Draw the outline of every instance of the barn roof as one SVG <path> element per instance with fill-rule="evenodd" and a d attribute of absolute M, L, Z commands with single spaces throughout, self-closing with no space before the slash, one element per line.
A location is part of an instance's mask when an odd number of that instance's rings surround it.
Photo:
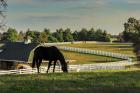
<path fill-rule="evenodd" d="M 0 53 L 0 61 L 9 61 L 24 62 L 28 62 L 29 56 L 32 50 L 38 46 L 39 45 L 35 43 L 25 44 L 21 42 L 16 42 L 12 43 L 8 42 L 9 43 L 4 43 L 2 47 L 0 49 L 1 50 Z"/>

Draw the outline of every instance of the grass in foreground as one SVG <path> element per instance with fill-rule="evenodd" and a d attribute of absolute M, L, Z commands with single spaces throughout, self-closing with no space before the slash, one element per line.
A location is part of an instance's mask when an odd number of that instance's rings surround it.
<path fill-rule="evenodd" d="M 97 72 L 87 72 L 77 73 L 73 73 L 63 74 L 65 73 L 49 74 L 31 75 L 12 75 L 0 76 L 0 93 L 140 93 L 140 72 L 138 71 L 101 71 Z"/>

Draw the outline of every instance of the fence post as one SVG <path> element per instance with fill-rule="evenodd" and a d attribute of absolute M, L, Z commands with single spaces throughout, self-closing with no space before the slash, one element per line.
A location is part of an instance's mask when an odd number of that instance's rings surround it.
<path fill-rule="evenodd" d="M 21 69 L 19 69 L 19 74 L 21 74 Z"/>
<path fill-rule="evenodd" d="M 77 71 L 75 72 L 80 72 L 80 65 L 77 66 Z"/>

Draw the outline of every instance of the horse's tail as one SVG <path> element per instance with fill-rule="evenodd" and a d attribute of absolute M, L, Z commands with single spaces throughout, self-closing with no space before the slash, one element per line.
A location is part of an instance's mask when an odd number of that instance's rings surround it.
<path fill-rule="evenodd" d="M 34 68 L 36 63 L 36 58 L 34 53 L 32 64 L 32 68 Z"/>

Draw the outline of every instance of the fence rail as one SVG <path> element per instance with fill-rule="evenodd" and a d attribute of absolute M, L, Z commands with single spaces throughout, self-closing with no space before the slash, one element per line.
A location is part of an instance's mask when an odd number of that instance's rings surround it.
<path fill-rule="evenodd" d="M 132 60 L 133 59 L 129 57 L 134 57 L 132 55 L 128 55 L 117 53 L 109 52 L 105 51 L 93 50 L 81 48 L 70 47 L 62 46 L 57 46 L 58 48 L 63 50 L 76 52 L 89 54 L 93 54 L 97 55 L 106 56 L 117 58 L 124 59 L 124 60 L 128 60 L 130 63 Z"/>
<path fill-rule="evenodd" d="M 117 63 L 116 62 L 108 63 L 102 63 L 90 64 L 76 65 L 69 65 L 68 67 L 68 71 L 71 72 L 83 72 L 87 71 L 102 70 L 125 70 L 125 66 L 131 65 L 135 63 L 133 63 L 122 61 Z M 37 73 L 37 68 L 30 68 L 28 69 L 11 70 L 0 71 L 0 75 L 13 74 L 33 74 Z M 60 73 L 62 72 L 61 67 L 62 66 L 56 66 L 55 71 L 56 73 Z M 47 69 L 46 67 L 41 67 L 40 70 L 41 73 L 46 73 Z M 51 67 L 49 71 L 49 73 L 52 73 L 53 72 L 53 68 Z"/>

